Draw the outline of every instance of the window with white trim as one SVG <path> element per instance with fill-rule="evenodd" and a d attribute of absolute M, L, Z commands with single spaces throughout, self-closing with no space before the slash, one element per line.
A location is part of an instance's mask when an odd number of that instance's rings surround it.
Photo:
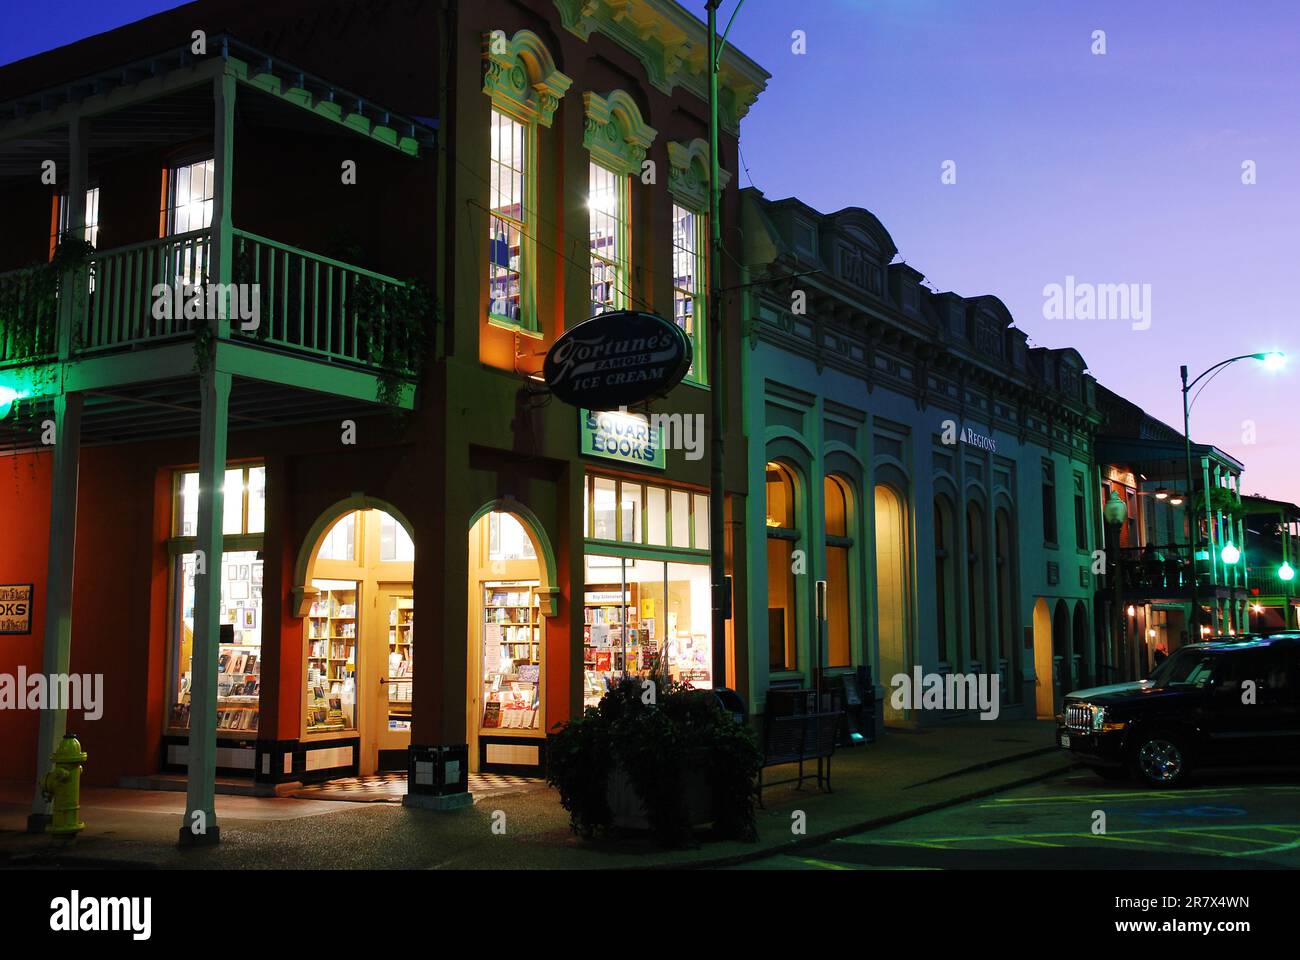
<path fill-rule="evenodd" d="M 488 281 L 488 317 L 532 329 L 530 298 L 527 294 L 529 271 L 527 243 L 528 213 L 527 192 L 530 187 L 530 131 L 527 125 L 494 108 L 491 113 L 489 184 L 490 191 Z"/>
<path fill-rule="evenodd" d="M 630 234 L 629 190 L 628 176 L 619 174 L 593 161 L 589 167 L 589 189 L 591 276 L 591 312 L 594 316 L 609 310 L 626 309 L 628 300 L 628 238 Z"/>
<path fill-rule="evenodd" d="M 672 207 L 673 237 L 673 294 L 674 320 L 685 331 L 693 346 L 693 361 L 686 378 L 699 383 L 706 383 L 705 341 L 704 337 L 706 269 L 704 255 L 706 218 L 690 209 L 674 203 Z"/>

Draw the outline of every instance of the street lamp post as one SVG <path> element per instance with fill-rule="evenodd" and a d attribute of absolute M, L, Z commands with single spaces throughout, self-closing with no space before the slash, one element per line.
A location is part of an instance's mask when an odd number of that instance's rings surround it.
<path fill-rule="evenodd" d="M 1103 507 L 1103 518 L 1107 527 L 1111 532 L 1111 558 L 1109 566 L 1109 585 L 1111 589 L 1111 613 L 1113 653 L 1117 667 L 1124 671 L 1128 669 L 1125 623 L 1121 618 L 1123 614 L 1122 591 L 1122 573 L 1119 563 L 1119 551 L 1120 531 L 1127 518 L 1127 506 L 1114 489 Z"/>
<path fill-rule="evenodd" d="M 1208 368 L 1189 383 L 1188 378 L 1188 368 L 1185 364 L 1180 367 L 1184 420 L 1184 433 L 1188 499 L 1187 508 L 1191 509 L 1191 496 L 1193 488 L 1193 476 L 1190 437 L 1190 406 L 1188 396 L 1190 389 L 1208 375 L 1240 360 L 1255 359 L 1264 362 L 1269 369 L 1278 369 L 1285 363 L 1284 353 L 1274 351 L 1241 355 L 1220 362 Z M 1200 638 L 1200 617 L 1199 576 L 1197 567 L 1198 531 L 1196 519 L 1187 512 L 1192 578 L 1192 619 L 1190 635 L 1193 639 Z M 1208 488 L 1203 492 L 1208 506 L 1209 494 Z"/>

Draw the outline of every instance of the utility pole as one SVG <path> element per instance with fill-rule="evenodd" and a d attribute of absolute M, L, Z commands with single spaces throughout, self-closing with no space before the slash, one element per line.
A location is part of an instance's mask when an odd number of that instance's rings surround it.
<path fill-rule="evenodd" d="M 714 688 L 727 686 L 726 661 L 726 575 L 725 571 L 724 402 L 723 364 L 725 315 L 722 304 L 721 190 L 720 186 L 718 77 L 720 52 L 717 34 L 717 8 L 722 0 L 706 0 L 708 27 L 710 186 L 709 226 L 710 230 L 709 277 L 706 317 L 708 334 L 707 367 L 711 405 L 710 419 L 711 451 L 709 524 L 710 568 L 712 591 L 712 679 Z"/>
<path fill-rule="evenodd" d="M 1198 522 L 1194 514 L 1193 480 L 1189 422 L 1188 383 L 1188 367 L 1184 365 L 1180 366 L 1184 420 L 1184 432 L 1187 487 L 1184 513 L 1187 518 L 1190 551 L 1191 589 L 1192 606 L 1191 613 L 1191 622 L 1188 632 L 1188 639 L 1193 642 L 1200 640 L 1200 622 L 1199 577 L 1197 565 Z M 1208 490 L 1205 494 L 1208 502 Z"/>

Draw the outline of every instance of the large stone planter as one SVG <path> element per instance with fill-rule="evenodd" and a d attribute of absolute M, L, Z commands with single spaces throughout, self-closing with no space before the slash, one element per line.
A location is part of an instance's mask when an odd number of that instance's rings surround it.
<path fill-rule="evenodd" d="M 607 801 L 612 814 L 612 826 L 626 829 L 646 830 L 650 828 L 643 799 L 622 767 L 616 761 L 611 772 L 607 787 Z M 684 785 L 690 826 L 700 826 L 712 821 L 712 793 L 706 769 L 692 763 L 686 772 Z"/>

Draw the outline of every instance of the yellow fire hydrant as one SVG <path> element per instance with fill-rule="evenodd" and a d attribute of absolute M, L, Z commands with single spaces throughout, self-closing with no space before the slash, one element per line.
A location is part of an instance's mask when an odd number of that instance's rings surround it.
<path fill-rule="evenodd" d="M 86 826 L 79 818 L 79 791 L 82 766 L 88 758 L 75 735 L 67 733 L 51 758 L 53 766 L 47 773 L 42 783 L 42 792 L 52 805 L 52 822 L 45 827 L 46 831 L 61 839 L 73 839 Z"/>

